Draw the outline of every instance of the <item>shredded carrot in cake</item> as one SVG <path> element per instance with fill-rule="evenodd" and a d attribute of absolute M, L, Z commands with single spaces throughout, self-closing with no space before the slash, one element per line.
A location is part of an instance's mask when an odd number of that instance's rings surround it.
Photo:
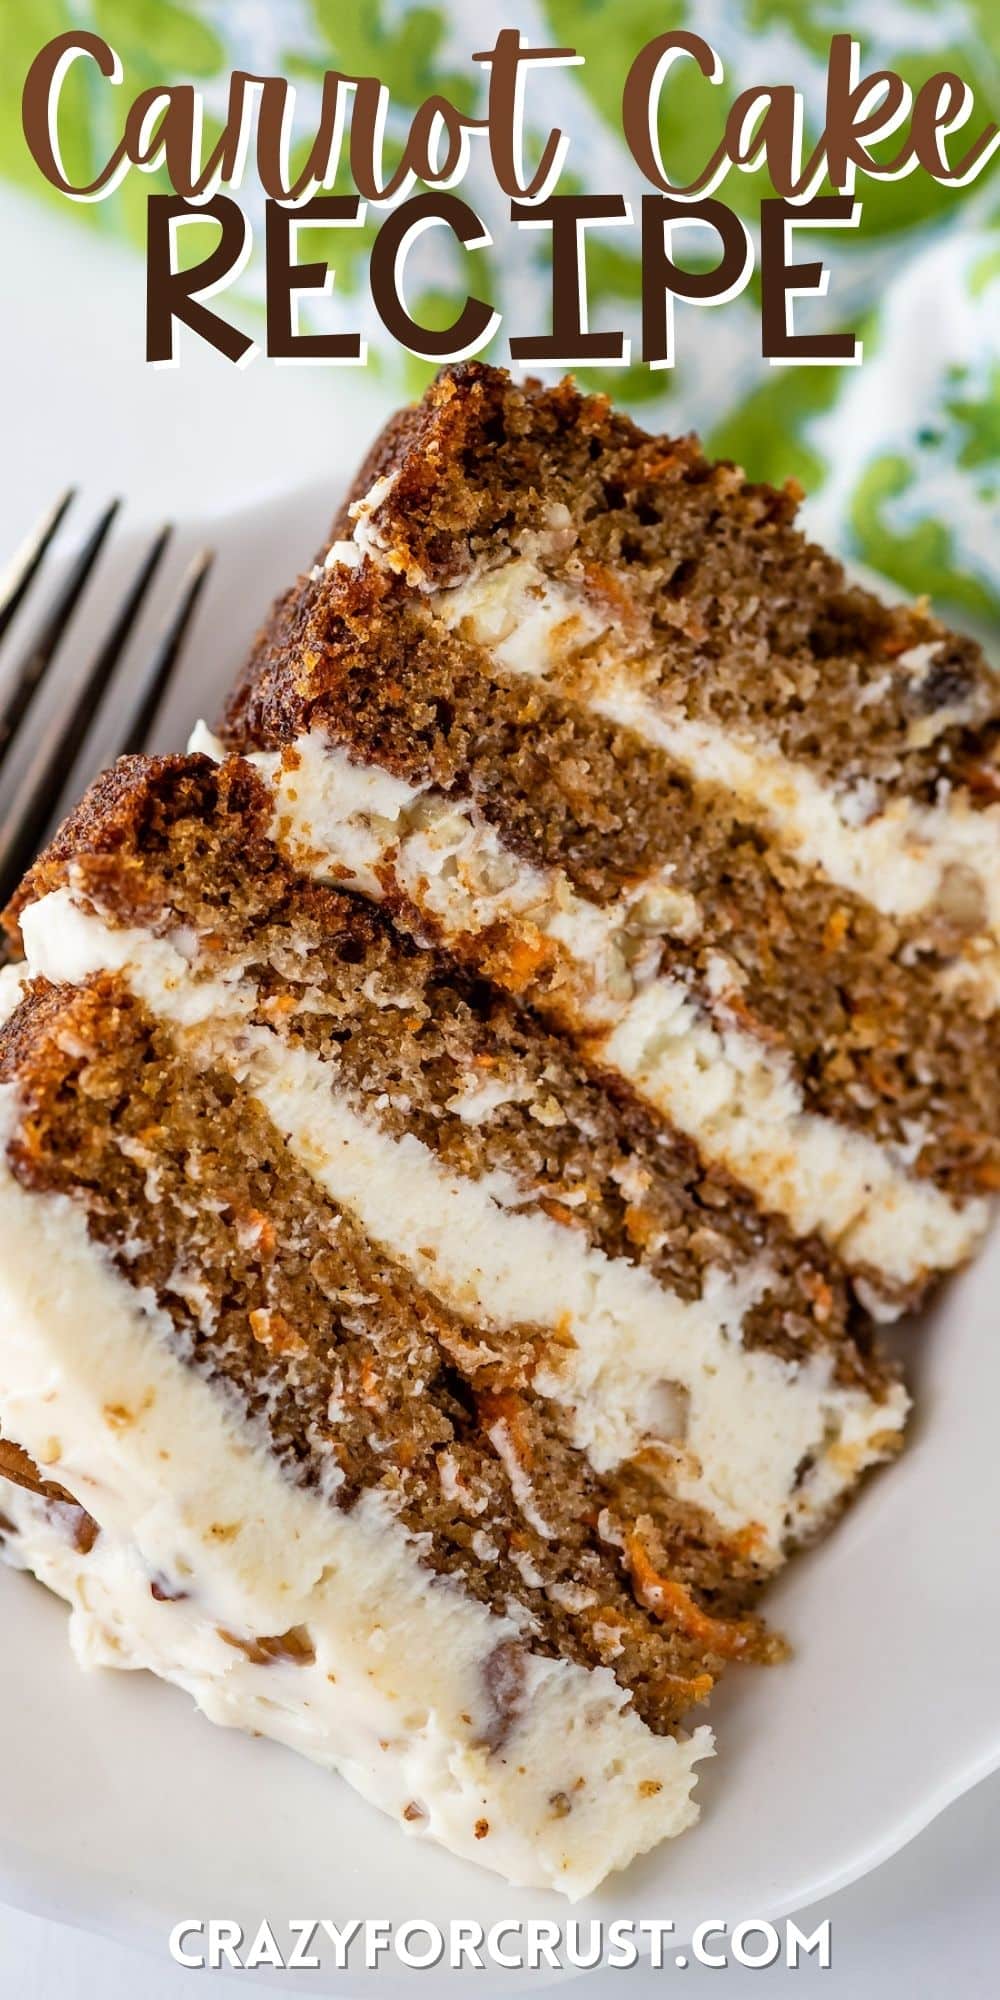
<path fill-rule="evenodd" d="M 718 1618 L 702 1610 L 695 1602 L 686 1586 L 675 1579 L 662 1575 L 654 1566 L 637 1531 L 630 1530 L 625 1539 L 626 1554 L 638 1601 L 643 1607 L 662 1619 L 674 1622 L 686 1635 L 723 1658 L 755 1657 L 761 1638 L 760 1628 L 752 1621 Z"/>
<path fill-rule="evenodd" d="M 831 953 L 838 949 L 845 937 L 848 926 L 848 912 L 843 906 L 839 906 L 829 915 L 824 928 L 822 943 L 824 952 Z"/>
<path fill-rule="evenodd" d="M 533 936 L 521 935 L 508 945 L 505 956 L 504 967 L 506 981 L 514 992 L 521 991 L 545 962 L 552 957 L 551 948 L 537 933 Z"/>
<path fill-rule="evenodd" d="M 670 1674 L 659 1677 L 654 1685 L 657 1692 L 661 1691 L 673 1702 L 684 1700 L 694 1705 L 705 1701 L 715 1685 L 715 1677 L 706 1671 L 691 1678 Z"/>

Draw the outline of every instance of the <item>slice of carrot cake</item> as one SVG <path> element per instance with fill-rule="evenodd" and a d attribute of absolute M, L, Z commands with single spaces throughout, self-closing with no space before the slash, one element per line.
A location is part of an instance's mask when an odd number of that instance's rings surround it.
<path fill-rule="evenodd" d="M 890 1319 L 977 1247 L 1000 1176 L 1000 689 L 975 644 L 946 631 L 925 608 L 887 608 L 795 529 L 795 493 L 750 484 L 733 465 L 707 463 L 693 439 L 655 438 L 567 381 L 550 390 L 471 362 L 442 374 L 419 406 L 399 414 L 376 446 L 324 557 L 277 609 L 228 712 L 225 741 L 252 754 L 274 788 L 276 833 L 302 867 L 385 896 L 414 934 L 442 942 L 575 1040 L 587 1057 L 801 1239 L 820 1235 L 843 1262 L 867 1310 Z"/>
<path fill-rule="evenodd" d="M 82 1661 L 149 1668 L 188 1689 L 208 1716 L 280 1738 L 340 1772 L 402 1824 L 519 1881 L 580 1892 L 692 1819 L 694 1764 L 712 1749 L 709 1729 L 685 1725 L 728 1661 L 767 1661 L 780 1651 L 754 1609 L 761 1582 L 840 1506 L 864 1468 L 898 1445 L 906 1400 L 821 1237 L 799 1240 L 674 1125 L 460 956 L 416 945 L 386 908 L 298 870 L 274 838 L 272 790 L 243 759 L 125 759 L 95 787 L 27 878 L 7 921 L 25 950 L 0 1036 L 0 1539 L 4 1552 L 70 1600 L 74 1646 Z"/>

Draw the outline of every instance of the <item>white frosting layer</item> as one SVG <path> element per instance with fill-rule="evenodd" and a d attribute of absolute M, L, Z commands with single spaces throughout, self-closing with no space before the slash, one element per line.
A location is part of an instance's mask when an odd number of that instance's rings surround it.
<path fill-rule="evenodd" d="M 338 1091 L 335 1069 L 316 1054 L 246 1022 L 254 990 L 238 980 L 196 979 L 186 950 L 143 931 L 110 928 L 60 889 L 26 910 L 23 925 L 30 966 L 50 978 L 76 981 L 97 970 L 118 969 L 156 1016 L 187 1031 L 196 1060 L 221 1061 L 259 1099 L 302 1163 L 332 1197 L 355 1214 L 366 1232 L 446 1303 L 488 1330 L 524 1324 L 550 1328 L 555 1336 L 534 1378 L 536 1388 L 567 1405 L 574 1441 L 603 1472 L 652 1443 L 664 1446 L 671 1489 L 706 1508 L 726 1530 L 753 1529 L 760 1560 L 778 1563 L 788 1539 L 809 1533 L 903 1424 L 907 1399 L 899 1388 L 882 1404 L 832 1381 L 832 1354 L 820 1351 L 791 1364 L 740 1342 L 744 1315 L 768 1288 L 765 1265 L 709 1280 L 702 1299 L 690 1303 L 666 1291 L 643 1269 L 607 1255 L 532 1205 L 534 1196 L 497 1169 L 478 1179 L 451 1171 L 412 1133 L 395 1138 Z M 815 1460 L 809 1475 L 796 1478 L 805 1459 Z"/>
<path fill-rule="evenodd" d="M 474 808 L 406 785 L 376 767 L 361 767 L 319 733 L 298 740 L 292 770 L 269 752 L 252 758 L 275 788 L 275 834 L 297 867 L 372 891 L 387 868 L 418 909 L 431 915 L 445 937 L 461 938 L 512 922 L 562 961 L 558 1000 L 571 1003 L 591 1048 L 696 1141 L 704 1157 L 724 1165 L 803 1235 L 818 1231 L 850 1262 L 882 1273 L 891 1283 L 908 1285 L 928 1270 L 951 1268 L 973 1253 L 988 1223 L 988 1204 L 977 1200 L 959 1207 L 931 1183 L 912 1176 L 905 1154 L 807 1108 L 789 1060 L 727 1018 L 723 991 L 712 1014 L 697 1004 L 681 980 L 656 975 L 659 931 L 693 934 L 701 920 L 692 900 L 672 888 L 667 870 L 605 907 L 579 897 L 560 870 L 535 868 L 512 854 Z"/>
<path fill-rule="evenodd" d="M 734 736 L 713 725 L 666 713 L 623 678 L 606 686 L 594 709 L 657 745 L 707 781 L 719 783 L 770 823 L 782 844 L 841 887 L 860 896 L 885 913 L 903 919 L 915 917 L 948 896 L 946 875 L 957 868 L 974 875 L 982 885 L 985 928 L 1000 935 L 1000 808 L 974 809 L 960 796 L 947 808 L 922 806 L 898 796 L 868 819 L 858 819 L 857 794 L 836 795 L 813 772 L 750 739 Z"/>
<path fill-rule="evenodd" d="M 930 1182 L 912 1177 L 894 1163 L 892 1151 L 831 1120 L 807 1111 L 790 1065 L 740 1031 L 710 1025 L 677 983 L 660 980 L 636 997 L 602 1045 L 602 1055 L 683 1130 L 691 1132 L 704 1154 L 727 1165 L 738 1179 L 757 1191 L 803 1235 L 820 1232 L 851 1265 L 865 1265 L 904 1285 L 928 1270 L 952 1268 L 971 1254 L 988 1226 L 988 1203 L 978 1199 L 960 1208 Z"/>
<path fill-rule="evenodd" d="M 0 1425 L 95 1516 L 102 1532 L 89 1555 L 75 1550 L 43 1503 L 1 1485 L 3 1511 L 20 1532 L 10 1552 L 70 1602 L 72 1641 L 81 1663 L 147 1668 L 185 1688 L 210 1719 L 271 1735 L 340 1773 L 409 1832 L 426 1836 L 521 1883 L 585 1895 L 609 1872 L 693 1821 L 693 1764 L 712 1750 L 705 1727 L 683 1742 L 654 1737 L 639 1721 L 611 1674 L 522 1651 L 523 1685 L 506 1716 L 490 1688 L 490 1663 L 499 1644 L 522 1645 L 517 1627 L 421 1567 L 414 1545 L 376 1496 L 364 1496 L 349 1513 L 290 1484 L 226 1402 L 172 1352 L 170 1327 L 155 1304 L 117 1276 L 88 1239 L 83 1216 L 66 1197 L 27 1193 L 2 1164 L 0 1171 Z M 253 1663 L 233 1642 L 289 1633 L 307 1635 L 313 1661 Z M 152 1579 L 188 1594 L 163 1603 L 152 1596 Z"/>
<path fill-rule="evenodd" d="M 7 964 L 0 967 L 0 1027 L 8 1020 L 20 1003 L 23 994 L 24 968 L 22 964 Z"/>
<path fill-rule="evenodd" d="M 975 811 L 961 796 L 942 807 L 927 808 L 901 796 L 870 816 L 858 791 L 835 792 L 806 765 L 788 758 L 752 734 L 741 735 L 702 719 L 693 720 L 649 697 L 621 655 L 621 636 L 610 614 L 582 592 L 552 581 L 534 560 L 520 556 L 457 587 L 431 594 L 432 609 L 452 629 L 462 626 L 509 671 L 534 678 L 558 677 L 560 666 L 609 639 L 615 649 L 587 705 L 665 751 L 701 780 L 718 783 L 771 828 L 782 845 L 842 887 L 864 898 L 886 914 L 908 919 L 948 896 L 947 876 L 957 869 L 979 881 L 984 907 L 984 930 L 1000 938 L 1000 806 Z M 1000 961 L 992 964 L 1000 995 Z"/>

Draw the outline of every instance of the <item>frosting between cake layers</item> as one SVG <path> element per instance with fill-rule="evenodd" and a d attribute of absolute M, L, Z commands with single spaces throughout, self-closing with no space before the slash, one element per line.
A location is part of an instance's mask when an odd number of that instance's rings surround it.
<path fill-rule="evenodd" d="M 1000 806 L 977 811 L 959 796 L 945 806 L 923 807 L 901 796 L 869 815 L 857 793 L 833 791 L 804 764 L 770 748 L 761 741 L 665 706 L 642 691 L 610 617 L 585 592 L 554 581 L 530 557 L 518 556 L 453 588 L 431 592 L 428 603 L 451 631 L 461 627 L 508 672 L 543 679 L 584 651 L 613 639 L 616 651 L 582 699 L 585 706 L 661 749 L 703 781 L 717 783 L 770 826 L 780 843 L 837 884 L 891 917 L 914 918 L 947 893 L 947 873 L 958 868 L 973 874 L 981 886 L 986 929 L 1000 939 Z M 1000 1001 L 1000 951 L 994 951 L 987 970 Z"/>
<path fill-rule="evenodd" d="M 983 902 L 983 926 L 942 982 L 967 987 L 984 1007 L 1000 1006 L 1000 805 L 975 809 L 959 791 L 933 807 L 899 796 L 881 806 L 869 786 L 830 788 L 804 763 L 771 749 L 758 735 L 740 733 L 648 697 L 635 673 L 643 658 L 630 658 L 614 617 L 581 587 L 554 580 L 531 554 L 515 553 L 494 568 L 476 570 L 462 583 L 442 588 L 395 555 L 372 521 L 392 484 L 381 482 L 353 508 L 354 541 L 332 546 L 326 566 L 368 558 L 387 569 L 405 569 L 407 582 L 451 631 L 462 629 L 507 672 L 535 679 L 552 677 L 584 655 L 589 687 L 578 695 L 585 708 L 632 731 L 703 781 L 717 784 L 766 825 L 781 846 L 844 890 L 861 897 L 885 915 L 906 921 L 948 909 L 954 893 L 965 899 L 970 882 Z M 912 667 L 924 666 L 933 646 L 912 648 Z M 602 647 L 614 643 L 614 658 L 602 659 Z M 928 741 L 930 718 L 919 725 Z M 961 711 L 948 711 L 947 719 L 961 719 Z"/>
<path fill-rule="evenodd" d="M 413 1133 L 394 1137 L 338 1090 L 335 1066 L 247 1020 L 255 990 L 238 976 L 203 978 L 170 938 L 109 926 L 60 888 L 26 909 L 22 921 L 30 966 L 47 977 L 75 982 L 98 970 L 117 970 L 156 1016 L 191 1038 L 199 1061 L 221 1061 L 259 1101 L 313 1178 L 424 1285 L 483 1329 L 524 1324 L 570 1329 L 574 1345 L 555 1340 L 535 1373 L 535 1388 L 566 1406 L 573 1440 L 599 1472 L 608 1471 L 655 1440 L 669 1451 L 671 1490 L 705 1508 L 727 1530 L 754 1529 L 762 1562 L 778 1563 L 786 1541 L 808 1533 L 903 1426 L 908 1400 L 898 1386 L 882 1402 L 833 1380 L 834 1355 L 824 1350 L 791 1362 L 741 1344 L 742 1319 L 769 1284 L 765 1263 L 710 1278 L 701 1299 L 685 1302 L 625 1259 L 614 1259 L 529 1204 L 533 1197 L 510 1174 L 495 1170 L 477 1179 L 448 1169 Z M 663 1426 L 681 1388 L 686 1406 L 683 1436 Z"/>
<path fill-rule="evenodd" d="M 70 1601 L 72 1642 L 81 1663 L 147 1668 L 185 1688 L 211 1719 L 268 1734 L 340 1773 L 404 1827 L 493 1868 L 514 1882 L 584 1895 L 612 1870 L 693 1821 L 693 1765 L 711 1752 L 711 1732 L 702 1726 L 688 1740 L 654 1736 L 638 1719 L 611 1673 L 525 1652 L 519 1629 L 421 1566 L 418 1547 L 375 1495 L 364 1495 L 349 1513 L 292 1484 L 227 1399 L 186 1365 L 156 1299 L 133 1290 L 90 1241 L 83 1215 L 68 1196 L 28 1193 L 0 1161 L 0 1313 L 0 1423 L 48 1475 L 67 1487 L 100 1525 L 89 1555 L 60 1540 L 46 1503 L 4 1487 L 2 1509 L 17 1530 L 5 1551 Z M 491 1688 L 490 1661 L 503 1643 L 523 1651 L 522 1690 L 507 1712 Z M 254 1662 L 238 1642 L 297 1634 L 299 1657 Z M 4 1086 L 6 1123 L 15 1115 L 16 1094 Z M 154 1598 L 152 1582 L 185 1595 Z"/>
<path fill-rule="evenodd" d="M 951 1268 L 973 1252 L 988 1224 L 988 1203 L 978 1199 L 959 1206 L 930 1182 L 914 1177 L 888 1147 L 822 1114 L 809 1112 L 788 1059 L 724 1017 L 708 1013 L 680 979 L 656 974 L 659 943 L 643 931 L 644 906 L 655 899 L 661 928 L 697 926 L 697 905 L 670 888 L 669 877 L 648 878 L 611 905 L 596 905 L 577 895 L 559 869 L 537 869 L 510 852 L 472 804 L 408 785 L 374 766 L 360 766 L 318 731 L 297 740 L 292 760 L 257 752 L 250 759 L 275 789 L 274 836 L 296 867 L 369 890 L 385 867 L 416 906 L 453 940 L 506 923 L 525 925 L 534 939 L 558 948 L 564 977 L 559 996 L 574 1005 L 589 1046 L 608 1066 L 616 1067 L 712 1160 L 721 1163 L 804 1236 L 817 1231 L 848 1260 L 905 1287 L 928 1269 Z M 219 749 L 206 731 L 199 731 L 191 747 Z"/>

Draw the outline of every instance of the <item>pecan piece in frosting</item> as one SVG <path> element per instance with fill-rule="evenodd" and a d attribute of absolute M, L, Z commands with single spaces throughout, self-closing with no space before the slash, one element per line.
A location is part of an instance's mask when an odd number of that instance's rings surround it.
<path fill-rule="evenodd" d="M 98 1524 L 69 1491 L 57 1483 L 47 1480 L 26 1452 L 9 1440 L 0 1437 L 0 1477 L 40 1496 L 50 1503 L 50 1510 L 67 1526 L 74 1548 L 78 1553 L 89 1554 L 100 1533 Z"/>
<path fill-rule="evenodd" d="M 484 1746 L 494 1753 L 502 1747 L 519 1715 L 523 1699 L 525 1679 L 525 1655 L 522 1647 L 512 1640 L 504 1640 L 495 1647 L 484 1662 L 482 1676 L 490 1708 L 489 1718 L 482 1739 Z"/>

